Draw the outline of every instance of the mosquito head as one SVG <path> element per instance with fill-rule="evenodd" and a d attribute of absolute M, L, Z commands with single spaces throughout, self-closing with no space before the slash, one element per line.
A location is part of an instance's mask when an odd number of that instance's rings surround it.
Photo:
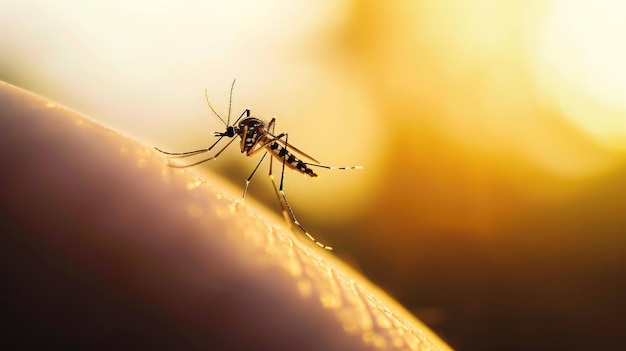
<path fill-rule="evenodd" d="M 219 137 L 227 137 L 232 138 L 236 135 L 239 134 L 239 128 L 235 126 L 228 126 L 224 132 L 213 132 L 214 136 Z"/>

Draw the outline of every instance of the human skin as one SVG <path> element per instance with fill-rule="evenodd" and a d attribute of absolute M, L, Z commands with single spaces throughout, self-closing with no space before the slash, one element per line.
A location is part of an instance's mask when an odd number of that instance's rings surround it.
<path fill-rule="evenodd" d="M 35 347 L 78 347 L 86 349 L 167 349 L 342 350 L 449 349 L 445 344 L 403 308 L 360 275 L 298 233 L 289 231 L 277 216 L 259 208 L 238 204 L 224 182 L 217 177 L 169 167 L 163 156 L 149 147 L 54 103 L 0 81 L 0 206 L 2 294 L 0 298 L 5 330 L 0 340 L 1 349 L 25 349 Z"/>

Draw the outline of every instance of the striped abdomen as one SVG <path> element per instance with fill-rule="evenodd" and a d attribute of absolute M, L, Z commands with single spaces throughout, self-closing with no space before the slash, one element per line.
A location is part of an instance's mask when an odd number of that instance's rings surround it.
<path fill-rule="evenodd" d="M 284 159 L 284 164 L 288 167 L 292 169 L 312 177 L 317 177 L 318 175 L 303 162 L 277 142 L 275 141 L 270 144 L 266 146 L 268 151 L 282 163 Z"/>

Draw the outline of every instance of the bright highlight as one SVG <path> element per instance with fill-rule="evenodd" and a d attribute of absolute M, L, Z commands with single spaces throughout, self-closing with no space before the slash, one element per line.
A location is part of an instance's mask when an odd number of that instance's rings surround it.
<path fill-rule="evenodd" d="M 615 1 L 567 1 L 561 0 L 556 3 L 543 29 L 542 40 L 538 54 L 542 89 L 548 89 L 549 94 L 556 98 L 560 106 L 571 121 L 588 132 L 604 145 L 615 148 L 626 149 L 626 43 L 623 39 L 623 35 L 626 31 L 626 21 L 622 18 L 626 10 L 626 3 Z"/>

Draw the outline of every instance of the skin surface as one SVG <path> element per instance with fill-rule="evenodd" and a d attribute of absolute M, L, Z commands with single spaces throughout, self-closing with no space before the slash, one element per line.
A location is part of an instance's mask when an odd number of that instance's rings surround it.
<path fill-rule="evenodd" d="M 58 105 L 0 81 L 0 157 L 2 180 L 0 184 L 0 223 L 2 230 L 0 252 L 2 283 L 1 305 L 5 328 L 0 343 L 2 349 L 77 347 L 85 349 L 149 349 L 361 350 L 376 349 L 448 350 L 447 346 L 392 299 L 326 251 L 287 229 L 276 215 L 236 203 L 222 180 L 211 175 L 200 178 L 194 171 L 169 168 L 164 158 L 152 149 Z"/>

